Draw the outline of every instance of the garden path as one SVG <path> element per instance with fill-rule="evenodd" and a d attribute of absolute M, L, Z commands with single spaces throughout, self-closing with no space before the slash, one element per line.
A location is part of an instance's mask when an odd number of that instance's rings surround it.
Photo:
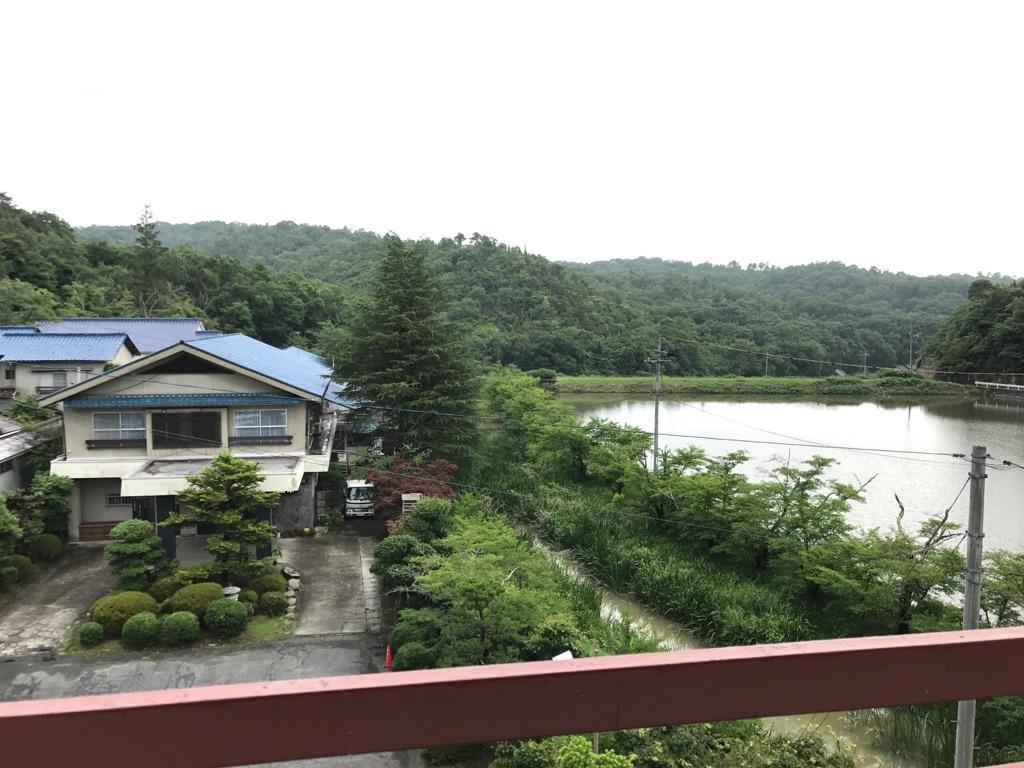
<path fill-rule="evenodd" d="M 114 587 L 114 578 L 99 546 L 75 545 L 67 548 L 56 562 L 43 565 L 40 573 L 35 579 L 16 591 L 0 609 L 0 658 L 21 655 L 60 647 L 70 626 L 85 613 L 95 600 Z"/>
<path fill-rule="evenodd" d="M 379 586 L 375 575 L 369 571 L 373 560 L 374 538 L 361 531 L 347 530 L 343 533 L 322 534 L 315 537 L 283 539 L 279 541 L 283 561 L 299 571 L 301 584 L 295 635 L 305 635 L 380 633 L 381 629 L 381 602 Z"/>

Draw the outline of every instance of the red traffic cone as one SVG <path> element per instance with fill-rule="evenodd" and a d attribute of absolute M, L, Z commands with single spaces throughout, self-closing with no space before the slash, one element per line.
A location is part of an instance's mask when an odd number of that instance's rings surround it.
<path fill-rule="evenodd" d="M 384 664 L 386 670 L 390 670 L 392 666 L 392 652 L 389 644 L 387 644 L 386 649 L 385 663 Z"/>

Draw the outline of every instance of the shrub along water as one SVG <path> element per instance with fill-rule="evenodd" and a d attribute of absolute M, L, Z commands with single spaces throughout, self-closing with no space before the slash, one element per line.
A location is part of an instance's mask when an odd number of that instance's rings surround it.
<path fill-rule="evenodd" d="M 674 619 L 709 644 L 757 643 L 808 638 L 951 629 L 959 627 L 959 613 L 949 603 L 961 591 L 965 562 L 954 546 L 961 534 L 947 517 L 927 519 L 918 530 L 854 531 L 846 517 L 865 489 L 829 479 L 831 460 L 817 456 L 803 465 L 779 465 L 766 480 L 755 483 L 735 470 L 747 457 L 740 452 L 713 459 L 696 447 L 661 454 L 657 473 L 647 470 L 648 435 L 597 420 L 580 425 L 572 410 L 538 387 L 533 379 L 509 370 L 492 375 L 485 390 L 490 411 L 505 419 L 502 428 L 485 434 L 468 482 L 500 489 L 495 505 L 514 519 L 538 525 L 546 537 L 567 548 L 605 584 L 632 594 L 654 610 Z M 1024 739 L 1024 698 L 984 701 L 979 708 L 979 760 L 1016 758 Z M 993 626 L 1018 623 L 1024 610 L 1024 582 L 997 578 L 985 610 Z M 918 757 L 943 752 L 948 748 L 938 735 L 921 736 L 942 719 L 921 720 L 921 708 L 886 721 L 901 740 L 916 732 Z M 925 388 L 914 376 L 877 376 L 875 386 L 894 392 L 904 386 Z M 1004 554 L 993 554 L 990 573 L 1020 573 L 1024 565 Z M 920 727 L 906 727 L 907 718 L 918 718 Z"/>
<path fill-rule="evenodd" d="M 502 519 L 491 514 L 489 499 L 466 495 L 453 500 L 425 500 L 401 520 L 394 535 L 378 544 L 375 567 L 402 608 L 390 636 L 395 670 L 547 659 L 568 649 L 576 656 L 656 650 L 656 638 L 631 626 L 628 618 L 606 619 L 600 613 L 601 597 L 593 587 L 567 577 Z M 726 765 L 775 765 L 851 768 L 852 762 L 847 754 L 831 750 L 818 738 L 795 739 L 770 736 L 756 721 L 602 734 L 602 746 L 631 755 L 606 764 L 647 766 Z M 590 755 L 589 750 L 565 750 L 572 738 L 500 745 L 493 754 L 495 768 L 529 768 L 542 765 L 576 765 L 570 755 Z M 490 758 L 491 749 L 481 747 L 474 760 Z M 453 752 L 440 749 L 434 758 L 450 759 Z"/>

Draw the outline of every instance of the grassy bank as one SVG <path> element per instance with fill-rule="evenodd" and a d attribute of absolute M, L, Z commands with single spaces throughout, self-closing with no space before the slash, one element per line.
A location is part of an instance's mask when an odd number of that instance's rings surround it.
<path fill-rule="evenodd" d="M 662 392 L 671 395 L 737 395 L 856 396 L 871 398 L 916 396 L 966 396 L 970 390 L 962 385 L 910 376 L 794 377 L 664 377 Z M 558 376 L 556 391 L 560 393 L 596 393 L 653 394 L 654 381 L 652 376 L 621 377 L 605 376 Z"/>

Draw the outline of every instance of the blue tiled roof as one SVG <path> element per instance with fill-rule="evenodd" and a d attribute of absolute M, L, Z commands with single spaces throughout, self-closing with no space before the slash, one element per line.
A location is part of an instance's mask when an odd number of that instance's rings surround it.
<path fill-rule="evenodd" d="M 331 368 L 321 359 L 301 349 L 304 354 L 298 354 L 294 351 L 282 350 L 242 334 L 225 334 L 219 336 L 186 342 L 187 346 L 208 353 L 226 361 L 276 380 L 317 397 L 325 397 L 330 401 L 345 407 L 353 407 L 355 402 L 343 396 L 344 384 L 330 381 Z"/>
<path fill-rule="evenodd" d="M 148 353 L 162 350 L 180 341 L 193 339 L 203 332 L 202 322 L 195 318 L 153 318 L 114 317 L 110 318 L 64 318 L 52 321 L 40 321 L 36 325 L 43 334 L 118 333 L 128 334 L 141 353 Z"/>
<path fill-rule="evenodd" d="M 2 333 L 0 337 L 0 357 L 5 362 L 55 362 L 59 361 L 106 362 L 115 357 L 128 338 L 124 333 L 62 334 L 41 333 L 37 334 L 13 333 Z"/>
<path fill-rule="evenodd" d="M 0 334 L 8 333 L 19 334 L 34 334 L 39 332 L 37 328 L 33 326 L 0 326 Z"/>
<path fill-rule="evenodd" d="M 202 394 L 191 394 L 112 395 L 91 396 L 72 398 L 65 401 L 65 407 L 73 409 L 135 408 L 211 407 L 244 405 L 288 405 L 302 402 L 301 398 L 271 393 L 224 393 Z"/>

